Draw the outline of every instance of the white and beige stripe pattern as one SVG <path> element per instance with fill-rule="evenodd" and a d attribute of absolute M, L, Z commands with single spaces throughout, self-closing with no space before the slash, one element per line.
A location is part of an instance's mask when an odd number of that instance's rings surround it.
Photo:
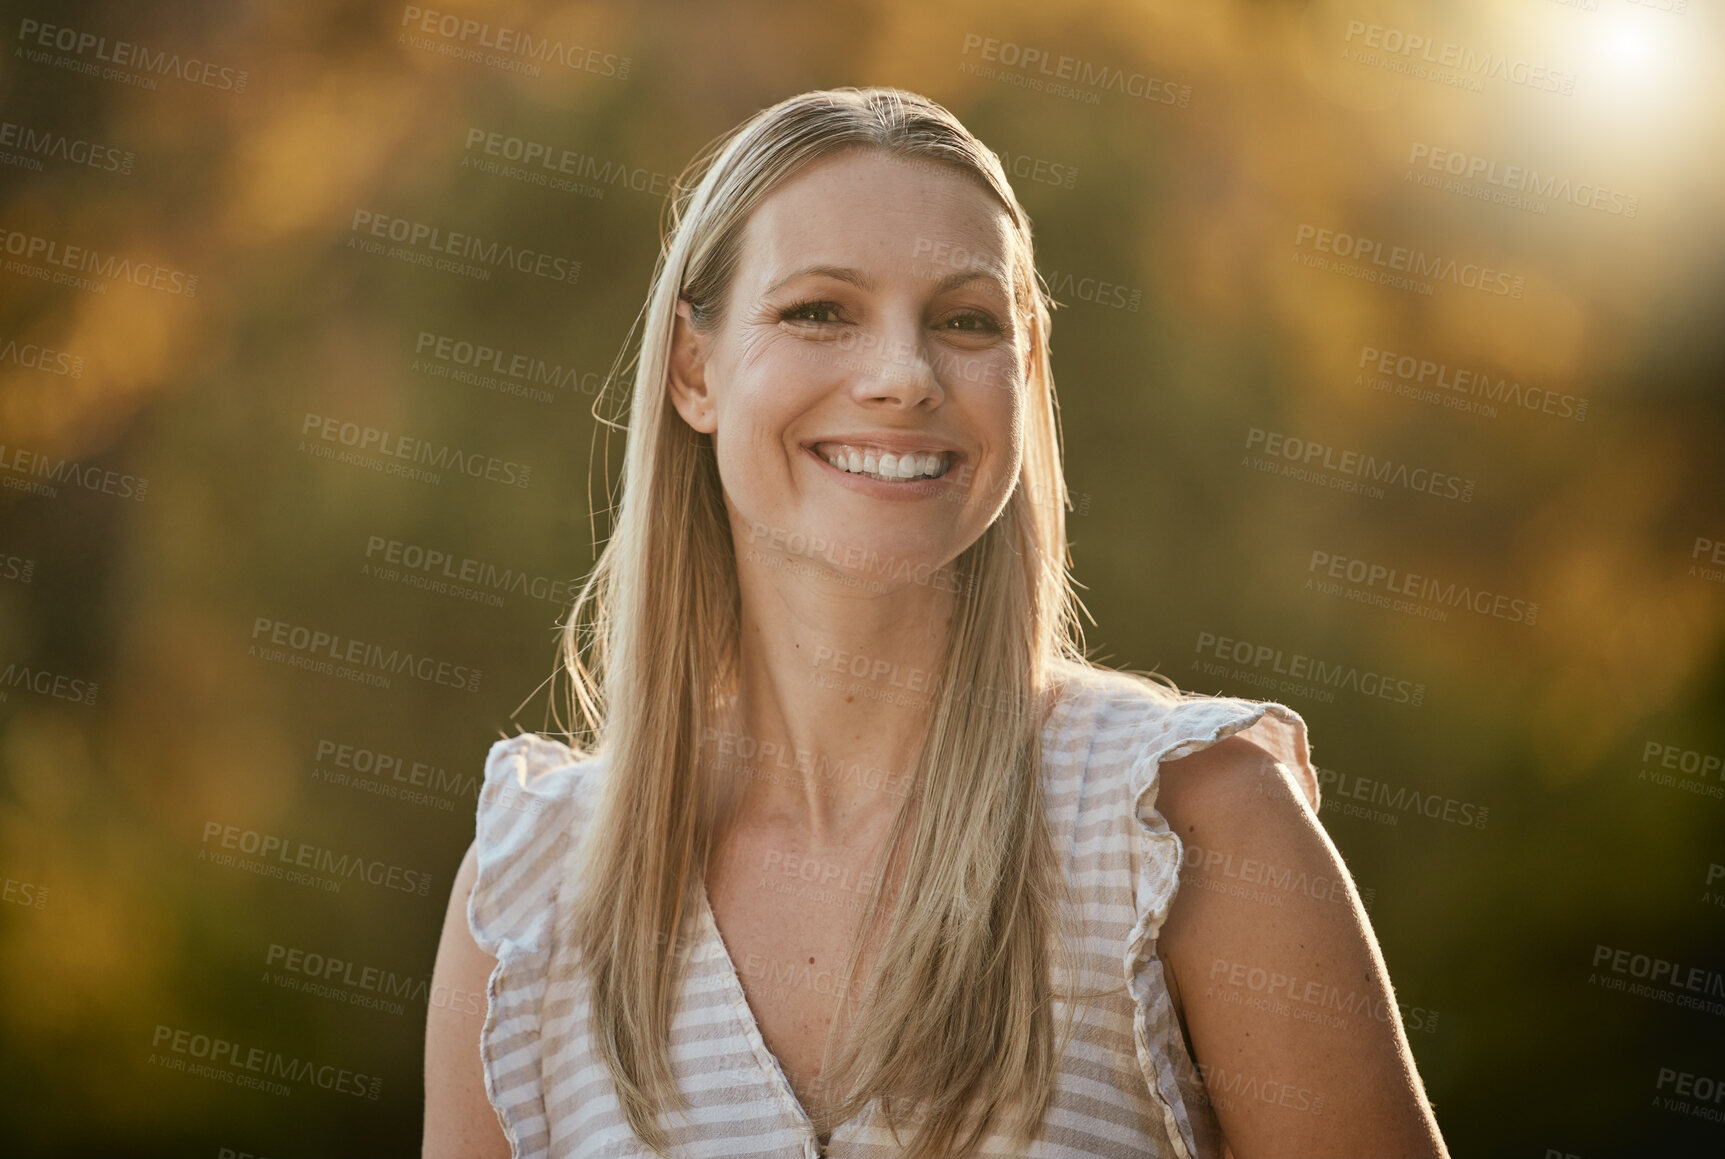
<path fill-rule="evenodd" d="M 1174 698 L 1107 670 L 1062 666 L 1065 688 L 1043 736 L 1050 822 L 1084 918 L 1078 957 L 1081 988 L 1114 992 L 1079 1008 L 1044 1129 L 1028 1152 L 1003 1135 L 988 1141 L 983 1153 L 1054 1159 L 1106 1156 L 1207 1159 L 1220 1155 L 1219 1132 L 1171 1004 L 1155 945 L 1178 883 L 1183 845 L 1155 807 L 1159 765 L 1243 731 L 1293 769 L 1315 810 L 1319 792 L 1303 718 L 1280 703 L 1224 697 Z M 589 1048 L 585 983 L 567 946 L 553 935 L 567 911 L 570 853 L 580 836 L 603 758 L 581 761 L 555 739 L 525 734 L 494 744 L 486 762 L 477 820 L 479 876 L 467 912 L 477 943 L 499 961 L 490 981 L 481 1046 L 487 1091 L 518 1158 L 590 1159 L 650 1156 L 624 1121 L 604 1066 Z M 872 1109 L 836 1129 L 823 1152 L 787 1080 L 763 1041 L 709 908 L 703 905 L 691 937 L 685 986 L 672 1028 L 671 1063 L 693 1111 L 664 1119 L 677 1156 L 881 1159 L 901 1152 Z"/>

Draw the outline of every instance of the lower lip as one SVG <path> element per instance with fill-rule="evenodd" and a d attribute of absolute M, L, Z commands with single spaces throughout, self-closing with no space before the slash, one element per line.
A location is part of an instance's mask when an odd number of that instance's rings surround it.
<path fill-rule="evenodd" d="M 872 497 L 891 500 L 913 500 L 937 496 L 951 487 L 959 459 L 955 454 L 949 461 L 947 471 L 938 477 L 927 477 L 896 482 L 890 482 L 844 471 L 825 460 L 810 447 L 803 447 L 804 452 L 821 468 L 843 485 L 855 491 Z"/>

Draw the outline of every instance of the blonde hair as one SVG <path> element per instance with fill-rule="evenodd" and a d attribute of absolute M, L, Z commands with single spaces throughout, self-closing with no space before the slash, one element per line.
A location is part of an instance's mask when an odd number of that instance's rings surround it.
<path fill-rule="evenodd" d="M 981 183 L 1010 215 L 1015 308 L 1030 338 L 1022 470 L 1002 513 L 958 560 L 962 584 L 920 759 L 844 974 L 850 979 L 868 931 L 884 926 L 881 950 L 859 1005 L 868 1017 L 853 1027 L 821 1085 L 844 1094 L 819 1117 L 827 1130 L 877 1100 L 892 1130 L 915 1121 L 910 1156 L 970 1155 L 1005 1116 L 1026 1142 L 1040 1130 L 1072 1013 L 1068 991 L 1052 992 L 1049 954 L 1060 955 L 1062 979 L 1074 978 L 1065 936 L 1066 881 L 1047 834 L 1040 743 L 1057 660 L 1083 661 L 1065 537 L 1065 491 L 1049 350 L 1051 300 L 1033 265 L 1030 225 L 998 158 L 942 106 L 906 90 L 874 87 L 806 92 L 765 109 L 700 152 L 673 187 L 663 243 L 643 313 L 615 526 L 563 629 L 561 660 L 571 676 L 576 746 L 607 761 L 572 886 L 577 894 L 566 929 L 591 983 L 591 1027 L 630 1126 L 646 1146 L 663 1155 L 670 1141 L 656 1114 L 665 1103 L 689 1107 L 671 1071 L 668 1042 L 686 955 L 677 951 L 700 904 L 721 789 L 699 750 L 723 694 L 734 687 L 739 601 L 732 537 L 710 437 L 693 431 L 675 411 L 666 388 L 676 305 L 685 297 L 701 330 L 717 325 L 749 215 L 779 184 L 810 162 L 841 149 L 866 148 L 921 163 L 937 163 Z M 895 904 L 882 904 L 885 882 L 902 879 Z M 1054 1005 L 1065 1004 L 1068 1020 L 1056 1041 Z M 912 797 L 920 802 L 908 847 L 904 841 Z"/>

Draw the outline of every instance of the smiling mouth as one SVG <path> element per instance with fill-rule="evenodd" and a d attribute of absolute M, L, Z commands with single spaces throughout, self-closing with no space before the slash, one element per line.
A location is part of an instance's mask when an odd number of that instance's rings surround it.
<path fill-rule="evenodd" d="M 813 445 L 813 451 L 829 464 L 847 473 L 890 482 L 902 482 L 941 477 L 946 473 L 952 461 L 952 453 L 945 451 L 910 451 L 894 452 L 871 446 L 824 442 Z"/>

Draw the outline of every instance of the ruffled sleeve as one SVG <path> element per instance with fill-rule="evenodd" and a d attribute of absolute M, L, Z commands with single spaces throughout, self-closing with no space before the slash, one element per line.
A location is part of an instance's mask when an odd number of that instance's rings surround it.
<path fill-rule="evenodd" d="M 476 816 L 477 877 L 467 907 L 468 924 L 478 946 L 498 960 L 487 985 L 487 1009 L 480 1042 L 487 1091 L 516 1157 L 543 1155 L 548 1142 L 539 1053 L 540 1010 L 545 991 L 555 913 L 579 806 L 576 790 L 587 767 L 567 745 L 537 734 L 527 733 L 493 743 L 485 763 Z"/>
<path fill-rule="evenodd" d="M 1129 789 L 1133 803 L 1136 921 L 1125 951 L 1125 972 L 1135 1009 L 1135 1047 L 1144 1076 L 1161 1103 L 1168 1137 L 1179 1149 L 1180 1159 L 1206 1159 L 1216 1144 L 1206 1137 L 1214 1130 L 1213 1114 L 1203 1106 L 1195 1124 L 1185 1096 L 1204 1091 L 1187 1052 L 1156 950 L 1159 933 L 1169 914 L 1184 853 L 1182 841 L 1156 807 L 1162 762 L 1191 755 L 1237 733 L 1247 736 L 1290 769 L 1314 812 L 1319 808 L 1319 787 L 1304 719 L 1294 710 L 1278 702 L 1226 697 L 1201 697 L 1183 701 L 1167 709 L 1147 728 L 1129 774 Z"/>

